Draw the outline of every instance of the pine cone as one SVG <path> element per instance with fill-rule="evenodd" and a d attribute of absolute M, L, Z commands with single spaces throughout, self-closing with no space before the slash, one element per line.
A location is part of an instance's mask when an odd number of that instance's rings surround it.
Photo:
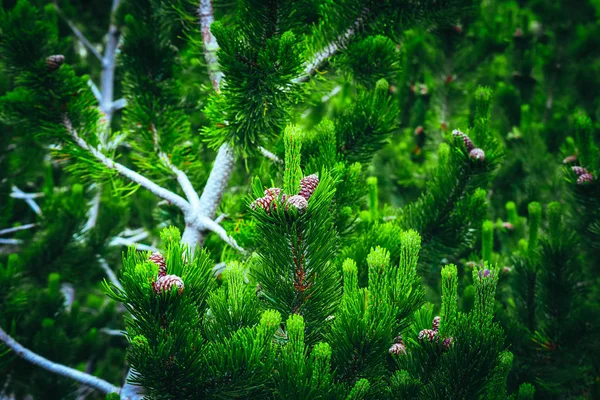
<path fill-rule="evenodd" d="M 451 132 L 454 137 L 458 137 L 462 139 L 468 151 L 471 152 L 475 147 L 473 143 L 469 137 L 458 129 L 456 129 Z"/>
<path fill-rule="evenodd" d="M 265 189 L 264 193 L 265 197 L 278 198 L 282 191 L 280 188 L 275 187 L 273 188 Z"/>
<path fill-rule="evenodd" d="M 577 181 L 577 184 L 581 185 L 585 183 L 591 182 L 593 179 L 593 178 L 592 174 L 586 173 L 581 175 L 580 175 Z"/>
<path fill-rule="evenodd" d="M 577 157 L 575 155 L 571 155 L 567 157 L 563 160 L 564 165 L 565 164 L 568 164 L 577 161 Z"/>
<path fill-rule="evenodd" d="M 480 279 L 489 277 L 491 275 L 491 271 L 488 269 L 484 269 L 486 270 L 480 270 L 478 273 Z"/>
<path fill-rule="evenodd" d="M 451 337 L 447 337 L 449 338 L 444 339 L 443 344 L 444 349 L 448 350 L 452 344 L 453 342 L 453 338 Z"/>
<path fill-rule="evenodd" d="M 441 321 L 441 317 L 439 316 L 435 316 L 432 322 L 432 330 L 436 332 L 438 331 L 440 322 Z"/>
<path fill-rule="evenodd" d="M 48 70 L 52 72 L 57 70 L 64 62 L 65 58 L 63 55 L 57 54 L 59 55 L 52 55 L 46 58 L 45 60 L 47 67 Z"/>
<path fill-rule="evenodd" d="M 272 204 L 274 198 L 272 197 L 264 197 L 256 199 L 254 202 L 252 202 L 250 206 L 252 209 L 261 208 L 267 212 L 268 213 L 270 213 L 271 206 L 271 202 Z"/>
<path fill-rule="evenodd" d="M 296 195 L 288 198 L 286 204 L 286 211 L 289 204 L 293 206 L 301 212 L 305 211 L 308 206 L 308 204 L 307 199 L 300 195 Z"/>
<path fill-rule="evenodd" d="M 421 340 L 426 339 L 431 342 L 435 339 L 437 335 L 437 331 L 432 330 L 428 329 L 425 329 L 419 332 L 418 339 Z"/>
<path fill-rule="evenodd" d="M 584 168 L 580 166 L 573 166 L 572 169 L 576 174 L 576 175 L 580 176 L 585 174 L 589 174 L 589 172 Z"/>
<path fill-rule="evenodd" d="M 164 275 L 166 276 L 159 277 L 157 281 L 153 283 L 153 288 L 155 293 L 159 294 L 167 292 L 170 292 L 173 286 L 177 286 L 179 294 L 183 294 L 182 293 L 184 289 L 184 284 L 183 280 L 179 277 L 175 275 Z"/>
<path fill-rule="evenodd" d="M 316 174 L 312 174 L 303 178 L 300 183 L 300 191 L 298 194 L 303 197 L 307 200 L 311 197 L 319 182 L 319 178 Z"/>
<path fill-rule="evenodd" d="M 161 277 L 165 276 L 167 271 L 165 258 L 164 257 L 160 252 L 153 252 L 149 258 L 149 260 L 158 266 L 159 268 L 158 276 Z"/>
<path fill-rule="evenodd" d="M 469 155 L 471 159 L 483 161 L 485 158 L 485 153 L 482 149 L 478 148 L 473 148 L 475 149 L 470 150 Z"/>
<path fill-rule="evenodd" d="M 397 356 L 402 354 L 406 354 L 406 348 L 404 344 L 402 343 L 394 343 L 389 349 L 389 353 Z"/>

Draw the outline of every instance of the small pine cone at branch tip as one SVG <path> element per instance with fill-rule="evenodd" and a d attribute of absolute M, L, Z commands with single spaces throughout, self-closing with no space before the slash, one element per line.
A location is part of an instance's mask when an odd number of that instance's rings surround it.
<path fill-rule="evenodd" d="M 300 191 L 298 194 L 303 197 L 307 200 L 311 197 L 319 182 L 319 178 L 316 174 L 312 174 L 303 178 L 300 183 Z"/>
<path fill-rule="evenodd" d="M 163 255 L 159 252 L 153 252 L 149 258 L 149 260 L 158 266 L 159 268 L 158 276 L 161 277 L 165 276 L 167 271 L 166 266 L 166 261 Z"/>
<path fill-rule="evenodd" d="M 577 157 L 575 155 L 571 155 L 567 157 L 563 160 L 564 165 L 565 164 L 568 164 L 577 161 Z"/>
<path fill-rule="evenodd" d="M 159 294 L 167 292 L 170 292 L 173 287 L 176 286 L 180 295 L 184 290 L 184 284 L 183 280 L 179 277 L 175 275 L 166 275 L 161 277 L 157 281 L 153 283 L 153 288 L 155 293 Z"/>
<path fill-rule="evenodd" d="M 456 129 L 451 132 L 454 137 L 458 137 L 462 139 L 468 151 L 471 152 L 475 147 L 473 143 L 469 137 L 461 131 L 457 129 Z"/>
<path fill-rule="evenodd" d="M 480 148 L 475 148 L 471 150 L 470 149 L 469 156 L 470 158 L 476 160 L 482 161 L 485 160 L 485 152 Z"/>
<path fill-rule="evenodd" d="M 273 187 L 275 188 L 271 188 L 265 189 L 264 193 L 265 197 L 276 198 L 280 195 L 282 191 L 281 188 Z"/>
<path fill-rule="evenodd" d="M 402 343 L 394 343 L 389 349 L 389 353 L 396 356 L 401 355 L 405 355 L 406 353 L 406 348 L 404 344 Z"/>
<path fill-rule="evenodd" d="M 290 205 L 294 207 L 299 211 L 302 212 L 306 210 L 308 206 L 308 204 L 307 199 L 300 195 L 296 195 L 288 198 L 286 204 L 286 211 Z"/>
<path fill-rule="evenodd" d="M 420 330 L 418 337 L 419 340 L 423 340 L 426 339 L 431 342 L 435 339 L 437 335 L 437 331 L 436 331 L 429 329 L 425 329 L 421 331 Z"/>
<path fill-rule="evenodd" d="M 251 203 L 250 207 L 253 209 L 261 208 L 267 212 L 268 213 L 270 213 L 271 207 L 271 205 L 274 199 L 274 197 L 263 197 L 257 199 Z"/>
<path fill-rule="evenodd" d="M 515 229 L 514 225 L 509 222 L 503 222 L 502 226 L 504 229 L 511 230 L 511 231 Z"/>
<path fill-rule="evenodd" d="M 491 275 L 491 271 L 488 269 L 483 269 L 485 270 L 480 270 L 478 273 L 480 279 L 487 278 Z"/>
<path fill-rule="evenodd" d="M 63 64 L 65 59 L 64 55 L 57 54 L 59 55 L 52 55 L 46 58 L 45 61 L 48 70 L 52 72 L 57 70 Z"/>
<path fill-rule="evenodd" d="M 589 174 L 589 172 L 584 168 L 580 166 L 574 166 L 572 167 L 573 173 L 574 171 L 576 175 L 580 176 L 585 174 Z"/>
<path fill-rule="evenodd" d="M 438 331 L 440 322 L 441 321 L 441 317 L 439 316 L 435 316 L 432 322 L 432 330 L 436 332 Z"/>
<path fill-rule="evenodd" d="M 583 174 L 578 177 L 577 184 L 581 185 L 587 183 L 591 182 L 593 179 L 593 178 L 592 174 L 586 173 L 584 174 Z"/>
<path fill-rule="evenodd" d="M 444 339 L 443 344 L 444 349 L 448 350 L 451 346 L 453 342 L 454 341 L 452 337 L 449 337 Z"/>

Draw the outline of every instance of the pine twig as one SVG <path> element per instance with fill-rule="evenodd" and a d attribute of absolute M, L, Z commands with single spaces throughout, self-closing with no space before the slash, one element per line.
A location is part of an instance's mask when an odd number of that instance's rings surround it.
<path fill-rule="evenodd" d="M 218 48 L 218 44 L 216 39 L 210 30 L 210 26 L 214 21 L 213 9 L 211 0 L 200 0 L 200 3 L 198 13 L 200 20 L 204 51 L 204 56 L 206 61 L 210 79 L 214 89 L 218 93 L 220 93 L 220 83 L 223 75 L 218 66 L 218 62 L 216 54 Z"/>
<path fill-rule="evenodd" d="M 93 388 L 105 394 L 114 393 L 119 393 L 121 389 L 104 380 L 61 364 L 55 363 L 27 349 L 16 341 L 0 327 L 0 341 L 13 350 L 18 356 L 31 363 L 58 375 L 74 380 L 82 384 Z"/>
<path fill-rule="evenodd" d="M 237 242 L 232 237 L 228 235 L 224 228 L 217 223 L 213 220 L 205 216 L 199 216 L 197 220 L 196 228 L 200 231 L 209 230 L 215 233 L 224 241 L 232 247 L 241 252 L 245 254 L 245 250 L 237 244 Z"/>

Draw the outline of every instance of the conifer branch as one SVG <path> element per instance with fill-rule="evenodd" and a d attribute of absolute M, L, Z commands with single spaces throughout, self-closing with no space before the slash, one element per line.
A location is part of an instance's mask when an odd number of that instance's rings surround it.
<path fill-rule="evenodd" d="M 311 61 L 306 64 L 303 74 L 292 81 L 295 83 L 307 82 L 327 61 L 330 57 L 334 55 L 348 44 L 363 24 L 365 18 L 369 10 L 365 10 L 362 15 L 355 20 L 354 24 L 349 27 L 345 32 L 337 36 L 336 39 L 327 44 L 323 49 L 316 53 Z"/>
<path fill-rule="evenodd" d="M 28 230 L 38 225 L 34 223 L 30 223 L 32 224 L 28 224 L 16 227 L 10 228 L 8 228 L 0 230 L 0 235 L 2 235 L 19 231 L 24 230 Z"/>
<path fill-rule="evenodd" d="M 125 383 L 122 388 L 121 393 L 121 400 L 140 400 L 144 397 L 143 390 L 141 386 L 134 385 L 128 382 L 134 372 L 133 368 L 130 368 L 127 374 L 125 379 Z"/>
<path fill-rule="evenodd" d="M 0 327 L 0 341 L 10 348 L 20 357 L 33 364 L 51 372 L 76 381 L 82 384 L 93 388 L 105 394 L 121 392 L 119 388 L 104 380 L 61 364 L 55 363 L 27 349 L 17 342 Z"/>
<path fill-rule="evenodd" d="M 0 244 L 14 245 L 18 245 L 23 243 L 23 241 L 19 239 L 0 239 Z"/>
<path fill-rule="evenodd" d="M 65 118 L 63 124 L 77 145 L 88 152 L 109 169 L 113 169 L 136 184 L 140 185 L 161 198 L 170 202 L 182 210 L 184 214 L 188 212 L 190 208 L 190 204 L 180 196 L 158 185 L 140 174 L 109 158 L 105 155 L 97 148 L 90 146 L 76 131 L 72 126 L 69 119 Z"/>

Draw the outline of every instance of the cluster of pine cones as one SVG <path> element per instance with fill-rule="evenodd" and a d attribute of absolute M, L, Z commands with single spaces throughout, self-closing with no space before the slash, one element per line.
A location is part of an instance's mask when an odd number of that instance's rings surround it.
<path fill-rule="evenodd" d="M 432 329 L 425 329 L 420 331 L 418 337 L 419 340 L 427 340 L 430 342 L 434 342 L 439 343 L 439 339 L 438 335 L 439 325 L 442 317 L 436 316 L 432 322 Z M 453 337 L 448 337 L 443 340 L 442 345 L 444 350 L 448 350 L 453 342 Z"/>
<path fill-rule="evenodd" d="M 286 211 L 291 205 L 302 212 L 308 207 L 308 201 L 319 183 L 319 179 L 316 174 L 312 174 L 301 179 L 299 194 L 290 196 L 282 192 L 282 189 L 278 188 L 269 188 L 264 191 L 265 196 L 257 199 L 250 205 L 252 209 L 263 208 L 268 214 L 277 207 L 277 204 L 283 204 Z"/>
<path fill-rule="evenodd" d="M 152 286 L 155 293 L 159 294 L 167 292 L 170 292 L 173 287 L 176 286 L 180 295 L 184 289 L 184 282 L 179 276 L 171 274 L 167 274 L 166 261 L 163 255 L 158 252 L 153 252 L 148 259 L 159 267 L 158 278 L 157 280 L 152 282 Z"/>

